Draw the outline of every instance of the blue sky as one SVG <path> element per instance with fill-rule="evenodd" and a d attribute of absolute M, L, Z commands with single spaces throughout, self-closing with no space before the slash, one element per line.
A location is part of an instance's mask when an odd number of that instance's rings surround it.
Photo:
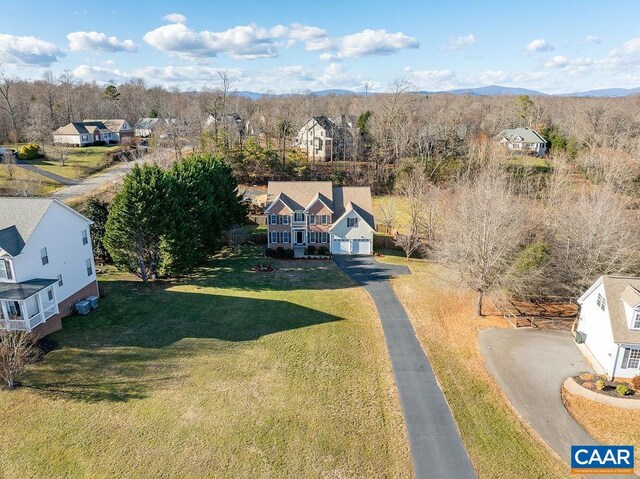
<path fill-rule="evenodd" d="M 0 1 L 0 68 L 7 73 L 26 78 L 39 78 L 47 69 L 59 73 L 67 70 L 84 81 L 109 82 L 141 78 L 150 83 L 187 90 L 219 86 L 218 70 L 227 70 L 233 89 L 277 93 L 336 88 L 363 90 L 365 82 L 372 91 L 385 91 L 395 79 L 409 80 L 416 88 L 430 91 L 495 84 L 531 88 L 553 94 L 611 87 L 640 87 L 640 3 L 636 1 L 539 1 L 528 4 L 500 1 L 326 1 L 316 5 L 290 1 L 196 2 L 142 1 L 119 2 L 37 1 Z"/>

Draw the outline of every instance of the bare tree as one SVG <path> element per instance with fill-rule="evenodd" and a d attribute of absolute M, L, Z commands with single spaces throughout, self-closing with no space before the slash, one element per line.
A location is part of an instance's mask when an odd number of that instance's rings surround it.
<path fill-rule="evenodd" d="M 8 180 L 14 180 L 15 176 L 16 168 L 16 163 L 15 156 L 11 152 L 7 152 L 2 156 L 6 171 Z"/>
<path fill-rule="evenodd" d="M 404 250 L 407 260 L 409 260 L 411 254 L 423 248 L 425 244 L 425 239 L 428 222 L 428 194 L 431 187 L 428 183 L 423 169 L 418 165 L 412 165 L 409 170 L 399 178 L 396 189 L 398 195 L 402 198 L 404 213 L 407 222 L 402 226 L 404 231 L 396 239 L 396 244 Z"/>
<path fill-rule="evenodd" d="M 16 380 L 25 370 L 27 365 L 34 361 L 36 350 L 34 343 L 34 337 L 29 333 L 25 331 L 9 330 L 3 330 L 0 334 L 0 377 L 5 383 L 7 389 L 14 389 Z"/>
<path fill-rule="evenodd" d="M 226 231 L 224 237 L 226 242 L 232 251 L 237 251 L 240 245 L 244 244 L 248 239 L 249 236 L 245 228 L 239 225 L 233 227 Z"/>
<path fill-rule="evenodd" d="M 436 237 L 435 249 L 437 257 L 455 271 L 463 283 L 478 294 L 476 309 L 478 315 L 482 317 L 482 307 L 484 296 L 504 285 L 508 279 L 511 266 L 526 240 L 531 227 L 528 217 L 526 205 L 515 194 L 516 187 L 503 171 L 496 166 L 485 170 L 475 178 L 470 177 L 460 180 L 446 204 L 446 214 L 442 217 Z"/>
<path fill-rule="evenodd" d="M 70 147 L 63 144 L 54 144 L 52 147 L 53 153 L 53 157 L 55 160 L 60 162 L 61 166 L 66 166 L 66 161 L 68 157 L 70 151 Z"/>
<path fill-rule="evenodd" d="M 386 227 L 387 231 L 388 232 L 397 226 L 398 218 L 398 209 L 396 197 L 391 197 L 377 205 L 375 209 L 375 215 L 377 223 Z"/>

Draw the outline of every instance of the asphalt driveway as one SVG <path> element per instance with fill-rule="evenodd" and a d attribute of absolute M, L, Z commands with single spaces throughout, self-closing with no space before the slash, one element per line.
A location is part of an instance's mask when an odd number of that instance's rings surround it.
<path fill-rule="evenodd" d="M 479 341 L 487 368 L 502 388 L 512 405 L 554 451 L 564 460 L 570 463 L 570 445 L 598 444 L 572 417 L 565 408 L 561 399 L 561 385 L 567 377 L 584 372 L 594 372 L 575 344 L 570 333 L 565 331 L 526 329 L 489 329 L 480 332 Z"/>
<path fill-rule="evenodd" d="M 392 276 L 411 273 L 407 267 L 380 264 L 371 256 L 334 256 L 334 260 L 339 267 L 356 282 L 362 285 L 374 300 L 381 321 L 406 424 L 416 479 L 431 478 L 464 479 L 476 477 L 450 410 L 443 394 L 437 383 L 433 372 L 404 308 L 395 294 L 388 280 Z"/>

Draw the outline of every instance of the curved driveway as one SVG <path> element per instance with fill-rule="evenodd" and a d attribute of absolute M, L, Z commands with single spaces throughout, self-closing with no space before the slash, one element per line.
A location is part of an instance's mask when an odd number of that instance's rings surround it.
<path fill-rule="evenodd" d="M 409 274 L 408 267 L 379 264 L 371 256 L 334 256 L 335 263 L 356 282 L 362 285 L 374 300 L 381 321 L 406 424 L 416 479 L 432 478 L 463 479 L 476 477 L 450 410 L 406 313 L 388 281 L 390 277 L 400 274 Z"/>

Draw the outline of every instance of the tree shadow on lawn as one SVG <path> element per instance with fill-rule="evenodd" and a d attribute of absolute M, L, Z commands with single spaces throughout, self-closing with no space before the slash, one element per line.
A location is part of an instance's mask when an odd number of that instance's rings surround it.
<path fill-rule="evenodd" d="M 266 335 L 338 321 L 342 318 L 285 301 L 175 291 L 153 285 L 142 294 L 136 292 L 141 284 L 127 281 L 103 285 L 109 294 L 102 300 L 98 309 L 87 316 L 74 316 L 65 318 L 62 329 L 51 337 L 59 344 L 57 349 L 47 355 L 44 361 L 31 367 L 22 385 L 52 397 L 91 402 L 105 401 L 118 402 L 144 398 L 155 388 L 177 387 L 189 372 L 184 365 L 189 359 L 203 354 L 216 355 L 239 354 L 240 343 L 259 339 Z"/>

